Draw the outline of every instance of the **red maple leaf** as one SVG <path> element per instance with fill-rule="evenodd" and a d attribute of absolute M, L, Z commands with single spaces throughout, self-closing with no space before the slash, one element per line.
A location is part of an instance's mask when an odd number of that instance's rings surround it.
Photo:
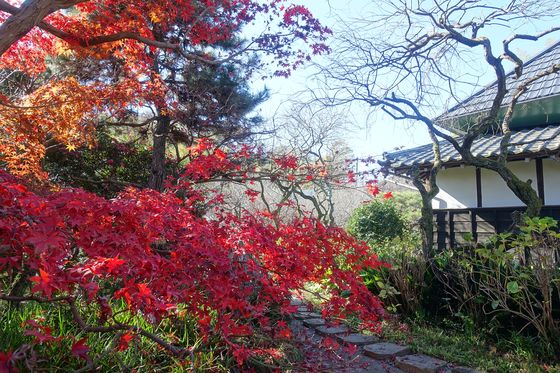
<path fill-rule="evenodd" d="M 34 292 L 41 291 L 47 298 L 51 298 L 52 292 L 57 289 L 52 285 L 52 280 L 50 276 L 47 272 L 42 269 L 39 269 L 39 275 L 31 277 L 30 280 L 36 283 L 32 290 Z"/>
<path fill-rule="evenodd" d="M 89 346 L 86 345 L 87 338 L 82 338 L 74 343 L 72 346 L 71 351 L 74 356 L 87 360 L 89 359 L 88 352 L 91 350 Z"/>
<path fill-rule="evenodd" d="M 127 349 L 128 349 L 130 343 L 134 337 L 134 336 L 131 332 L 127 332 L 123 334 L 122 334 L 119 339 L 119 343 L 117 348 L 119 351 L 123 351 Z"/>
<path fill-rule="evenodd" d="M 0 373 L 5 373 L 18 372 L 17 368 L 12 368 L 12 356 L 13 354 L 11 350 L 10 350 L 6 352 L 0 352 Z"/>

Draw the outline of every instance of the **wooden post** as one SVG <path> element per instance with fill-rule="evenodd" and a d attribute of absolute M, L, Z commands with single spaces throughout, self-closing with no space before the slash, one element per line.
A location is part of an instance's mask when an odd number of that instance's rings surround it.
<path fill-rule="evenodd" d="M 480 168 L 476 168 L 476 189 L 477 203 L 477 207 L 480 208 L 482 207 L 482 189 L 481 174 L 481 170 Z"/>
<path fill-rule="evenodd" d="M 449 244 L 450 248 L 454 248 L 455 246 L 455 235 L 454 218 L 454 214 L 450 209 L 448 212 L 449 236 Z"/>
<path fill-rule="evenodd" d="M 543 160 L 542 158 L 538 158 L 535 160 L 536 164 L 537 188 L 539 197 L 540 198 L 543 205 L 545 204 L 545 200 L 544 181 L 543 164 Z"/>
<path fill-rule="evenodd" d="M 470 209 L 471 228 L 471 232 L 473 240 L 475 244 L 478 243 L 477 221 L 477 215 L 475 209 Z"/>

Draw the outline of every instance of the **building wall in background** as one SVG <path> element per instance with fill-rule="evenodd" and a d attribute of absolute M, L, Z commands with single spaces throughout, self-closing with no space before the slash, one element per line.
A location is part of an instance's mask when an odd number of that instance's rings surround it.
<path fill-rule="evenodd" d="M 492 171 L 483 169 L 481 170 L 482 182 L 482 207 L 500 207 L 523 206 L 523 203 L 514 195 L 500 176 Z M 531 178 L 533 189 L 537 190 L 536 162 L 532 160 L 528 162 L 522 161 L 509 162 L 508 166 L 521 180 L 525 181 Z"/>
<path fill-rule="evenodd" d="M 545 203 L 548 205 L 560 205 L 560 160 L 555 160 L 548 158 L 550 159 L 543 159 L 543 167 L 544 189 Z"/>
<path fill-rule="evenodd" d="M 440 189 L 439 193 L 432 201 L 432 207 L 435 209 L 457 209 L 471 207 L 476 207 L 477 202 L 475 168 L 473 167 L 456 167 L 445 169 L 440 171 L 437 177 L 437 183 Z"/>
<path fill-rule="evenodd" d="M 432 204 L 434 209 L 448 209 L 477 208 L 476 168 L 472 167 L 442 169 L 436 179 L 441 192 L 433 199 Z M 513 194 L 502 179 L 494 172 L 482 168 L 481 173 L 481 185 L 482 207 L 508 207 L 523 206 L 522 202 Z M 548 158 L 543 160 L 543 170 L 545 205 L 560 205 L 560 160 Z M 524 181 L 531 179 L 533 188 L 537 190 L 536 160 L 527 161 L 515 161 L 508 164 L 511 170 Z"/>

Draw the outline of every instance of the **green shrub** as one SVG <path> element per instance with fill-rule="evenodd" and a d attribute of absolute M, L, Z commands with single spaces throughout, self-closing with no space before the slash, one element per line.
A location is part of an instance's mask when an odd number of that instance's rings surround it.
<path fill-rule="evenodd" d="M 409 191 L 395 192 L 390 202 L 394 204 L 397 210 L 399 211 L 407 226 L 412 227 L 416 227 L 421 216 L 422 199 L 419 193 L 411 190 Z"/>
<path fill-rule="evenodd" d="M 406 230 L 401 236 L 372 246 L 382 260 L 390 264 L 390 268 L 372 269 L 364 270 L 362 276 L 367 287 L 381 298 L 390 312 L 397 312 L 407 316 L 414 316 L 420 312 L 425 284 L 425 276 L 427 264 L 422 254 L 420 238 L 416 232 Z"/>
<path fill-rule="evenodd" d="M 368 288 L 383 300 L 388 310 L 392 312 L 397 312 L 407 315 L 413 315 L 417 313 L 421 304 L 426 264 L 421 251 L 421 241 L 417 232 L 411 228 L 415 221 L 415 214 L 420 215 L 415 209 L 415 194 L 410 192 L 396 194 L 395 198 L 388 200 L 375 200 L 356 209 L 349 220 L 348 231 L 354 236 L 367 242 L 375 253 L 384 261 L 390 264 L 391 268 L 367 269 L 362 274 L 363 280 Z"/>
<path fill-rule="evenodd" d="M 560 353 L 560 269 L 558 261 L 560 242 L 560 234 L 556 232 L 557 222 L 550 218 L 526 218 L 518 233 L 505 233 L 496 235 L 485 245 L 462 251 L 456 250 L 444 253 L 435 260 L 439 263 L 438 280 L 445 286 L 448 295 L 456 306 L 454 310 L 455 314 L 466 314 L 478 322 L 495 325 L 500 330 L 523 332 L 527 334 L 536 336 L 553 351 Z"/>
<path fill-rule="evenodd" d="M 405 229 L 405 221 L 393 202 L 390 200 L 380 200 L 376 199 L 360 207 L 352 213 L 347 226 L 348 232 L 357 238 L 368 242 L 370 245 L 399 237 L 402 235 Z"/>
<path fill-rule="evenodd" d="M 69 151 L 64 149 L 48 152 L 44 161 L 44 166 L 52 181 L 67 186 L 78 187 L 110 198 L 114 197 L 127 186 L 145 186 L 149 178 L 152 153 L 147 146 L 135 143 L 120 142 L 118 134 L 109 133 L 99 130 L 96 134 L 96 142 L 93 148 L 85 146 L 79 148 L 74 151 Z M 168 174 L 171 174 L 170 164 L 166 164 Z"/>

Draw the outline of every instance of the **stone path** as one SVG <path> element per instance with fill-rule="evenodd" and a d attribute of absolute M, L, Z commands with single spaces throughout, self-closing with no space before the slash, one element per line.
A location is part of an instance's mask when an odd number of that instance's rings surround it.
<path fill-rule="evenodd" d="M 400 373 L 404 372 L 413 373 L 477 373 L 477 371 L 466 367 L 455 366 L 442 360 L 421 354 L 413 354 L 408 346 L 388 342 L 380 341 L 377 337 L 354 333 L 347 327 L 340 325 L 333 325 L 316 313 L 304 306 L 302 301 L 295 299 L 291 303 L 298 306 L 298 312 L 293 315 L 290 325 L 294 333 L 295 339 L 304 355 L 304 362 L 298 371 L 358 373 Z"/>

